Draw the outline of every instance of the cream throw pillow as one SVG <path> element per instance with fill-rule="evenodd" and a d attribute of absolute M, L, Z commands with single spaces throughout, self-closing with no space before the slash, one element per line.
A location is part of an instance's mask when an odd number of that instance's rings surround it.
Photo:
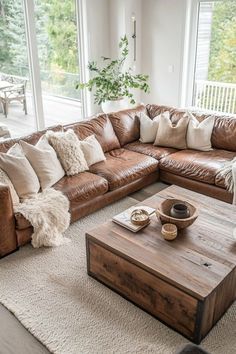
<path fill-rule="evenodd" d="M 203 151 L 207 151 L 212 150 L 211 139 L 212 132 L 214 124 L 215 119 L 214 115 L 207 118 L 201 122 L 198 121 L 191 112 L 187 112 L 188 117 L 190 118 L 188 127 L 187 132 L 187 145 L 189 149 L 191 149 Z"/>
<path fill-rule="evenodd" d="M 158 125 L 159 120 L 161 115 L 167 115 L 169 118 L 169 112 L 167 111 L 153 118 L 153 120 L 145 114 L 146 113 L 141 112 L 139 117 L 140 123 L 140 142 L 145 143 L 153 143 L 155 139 L 157 133 Z"/>
<path fill-rule="evenodd" d="M 172 124 L 169 113 L 168 111 L 168 114 L 162 115 L 159 119 L 157 133 L 154 145 L 159 146 L 170 147 L 178 149 L 185 149 L 187 148 L 186 139 L 187 130 L 189 119 L 189 117 L 184 116 L 180 118 L 176 125 Z"/>
<path fill-rule="evenodd" d="M 49 142 L 55 150 L 60 161 L 65 171 L 68 176 L 77 174 L 84 171 L 88 170 L 88 166 L 83 153 L 81 149 L 79 140 L 73 130 L 69 129 L 68 131 L 64 132 L 57 132 L 49 131 L 45 134 Z"/>
<path fill-rule="evenodd" d="M 44 134 L 40 139 L 35 146 L 27 143 L 21 139 L 20 144 L 25 155 L 31 164 L 36 173 L 38 177 L 40 182 L 41 188 L 43 190 L 52 186 L 57 182 L 65 175 L 65 171 L 63 169 L 55 151 L 48 141 Z"/>
<path fill-rule="evenodd" d="M 7 185 L 9 187 L 12 200 L 13 205 L 15 205 L 19 204 L 20 201 L 15 189 L 11 181 L 6 173 L 0 168 L 0 184 Z"/>
<path fill-rule="evenodd" d="M 25 156 L 19 144 L 16 144 L 10 148 L 7 153 L 0 153 L 0 167 L 6 172 L 12 183 L 20 199 L 26 199 L 35 196 L 38 192 L 40 188 L 40 184 L 37 176 L 34 170 L 29 162 Z"/>
<path fill-rule="evenodd" d="M 83 152 L 88 165 L 89 166 L 90 166 L 98 162 L 106 160 L 104 153 L 100 144 L 94 135 L 92 135 L 88 137 L 81 141 L 80 140 L 80 145 Z"/>

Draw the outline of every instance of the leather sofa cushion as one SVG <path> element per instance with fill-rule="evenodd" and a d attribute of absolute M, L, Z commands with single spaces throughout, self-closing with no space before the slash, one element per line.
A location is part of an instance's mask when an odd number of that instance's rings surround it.
<path fill-rule="evenodd" d="M 148 115 L 152 119 L 156 116 L 167 111 L 170 113 L 170 118 L 172 122 L 172 123 L 176 124 L 180 118 L 184 117 L 183 116 L 186 112 L 187 111 L 183 109 L 179 109 L 168 106 L 161 105 L 161 106 L 153 104 L 148 104 L 146 107 Z"/>
<path fill-rule="evenodd" d="M 146 110 L 145 106 L 141 105 L 137 107 L 137 108 L 125 110 L 119 112 L 111 113 L 109 114 L 109 118 L 113 126 L 115 132 L 117 136 L 122 147 L 126 144 L 130 143 L 140 138 L 140 129 L 139 114 L 142 112 L 146 114 Z"/>
<path fill-rule="evenodd" d="M 62 192 L 68 197 L 69 201 L 78 202 L 83 202 L 87 200 L 91 199 L 99 195 L 102 195 L 108 191 L 108 182 L 103 178 L 99 176 L 93 174 L 89 172 L 83 172 L 73 176 L 65 176 L 52 187 Z"/>
<path fill-rule="evenodd" d="M 70 202 L 82 203 L 104 194 L 108 191 L 108 182 L 103 178 L 89 172 L 83 172 L 73 176 L 65 176 L 52 187 L 60 191 L 65 194 L 68 198 Z M 27 228 L 31 225 L 29 221 L 25 219 L 23 215 L 19 213 L 16 213 L 15 216 L 16 223 L 16 227 L 19 231 Z"/>
<path fill-rule="evenodd" d="M 156 171 L 158 167 L 158 161 L 148 156 L 124 149 L 119 149 L 106 153 L 106 160 L 93 165 L 90 167 L 90 171 L 106 179 L 109 183 L 109 189 L 113 190 L 128 184 L 140 178 L 148 175 Z"/>
<path fill-rule="evenodd" d="M 236 118 L 227 116 L 228 117 L 224 116 L 219 117 L 219 116 L 215 118 L 215 122 L 212 134 L 212 139 L 211 137 L 212 145 L 213 147 L 219 149 L 223 149 L 236 152 Z"/>
<path fill-rule="evenodd" d="M 31 134 L 32 135 L 24 136 L 23 138 L 11 139 L 1 142 L 0 143 L 0 152 L 7 152 L 15 143 L 19 143 L 20 140 L 22 140 L 30 144 L 35 145 L 39 140 L 46 132 L 47 130 L 58 131 L 63 131 L 63 126 L 61 125 L 56 125 L 58 126 L 51 127 L 46 130 L 39 131 Z"/>
<path fill-rule="evenodd" d="M 98 116 L 87 121 L 84 121 L 64 126 L 64 130 L 73 129 L 76 134 L 78 138 L 82 140 L 91 135 L 94 134 L 96 138 L 102 147 L 103 151 L 106 152 L 115 149 L 120 148 L 120 144 L 118 139 L 115 133 L 112 125 L 107 115 L 103 114 Z"/>
<path fill-rule="evenodd" d="M 136 141 L 134 142 L 133 142 L 124 146 L 124 148 L 129 150 L 147 155 L 152 157 L 158 160 L 167 156 L 172 153 L 179 151 L 173 148 L 161 147 L 155 146 L 152 144 L 146 143 L 146 144 L 139 142 L 141 141 Z"/>
<path fill-rule="evenodd" d="M 215 178 L 220 168 L 228 161 L 232 159 L 235 155 L 235 153 L 224 150 L 213 150 L 205 152 L 198 151 L 192 150 L 182 150 L 166 157 L 160 160 L 160 169 L 177 175 L 199 181 L 210 184 L 215 184 Z"/>
<path fill-rule="evenodd" d="M 26 229 L 31 226 L 31 223 L 26 219 L 25 218 L 21 213 L 15 213 L 15 225 L 16 229 L 21 230 Z"/>

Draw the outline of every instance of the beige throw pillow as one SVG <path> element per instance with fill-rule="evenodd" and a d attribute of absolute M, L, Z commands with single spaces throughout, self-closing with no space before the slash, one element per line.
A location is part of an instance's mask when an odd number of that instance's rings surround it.
<path fill-rule="evenodd" d="M 186 139 L 187 130 L 189 119 L 189 118 L 185 116 L 181 117 L 177 123 L 178 124 L 172 124 L 171 120 L 169 115 L 165 114 L 160 117 L 158 125 L 157 133 L 154 145 L 159 146 L 170 147 L 178 149 L 185 149 L 187 148 Z"/>
<path fill-rule="evenodd" d="M 191 112 L 187 112 L 188 113 L 186 115 L 190 118 L 188 127 L 187 132 L 187 145 L 189 149 L 193 149 L 203 151 L 207 151 L 212 150 L 211 139 L 212 132 L 214 124 L 215 119 L 214 115 L 207 118 L 201 122 L 198 121 Z"/>
<path fill-rule="evenodd" d="M 153 118 L 153 120 L 148 116 L 145 113 L 141 112 L 139 117 L 140 123 L 140 142 L 145 143 L 153 143 L 155 139 L 157 132 L 159 120 L 161 115 L 163 114 L 168 116 L 169 118 L 169 112 L 167 111 Z"/>
<path fill-rule="evenodd" d="M 77 174 L 84 171 L 88 170 L 88 166 L 83 153 L 81 149 L 79 140 L 73 130 L 69 129 L 68 131 L 64 132 L 58 132 L 48 131 L 46 134 L 48 140 L 55 150 L 60 161 L 65 171 L 68 176 Z"/>
<path fill-rule="evenodd" d="M 16 144 L 10 148 L 7 153 L 0 153 L 0 167 L 6 172 L 12 183 L 20 199 L 26 199 L 34 196 L 39 192 L 40 186 L 38 178 L 34 170 L 29 162 L 25 156 L 19 144 Z"/>
<path fill-rule="evenodd" d="M 80 141 L 80 145 L 83 152 L 88 165 L 89 166 L 90 166 L 98 162 L 106 160 L 106 158 L 104 154 L 101 146 L 98 141 L 94 135 L 92 135 L 82 140 L 84 141 Z"/>
<path fill-rule="evenodd" d="M 0 184 L 7 185 L 9 187 L 12 200 L 13 205 L 16 205 L 20 203 L 19 198 L 13 185 L 7 174 L 0 168 Z"/>
<path fill-rule="evenodd" d="M 45 135 L 43 135 L 35 146 L 27 143 L 21 139 L 20 144 L 25 155 L 31 164 L 36 173 L 38 177 L 40 182 L 41 188 L 43 190 L 52 186 L 57 182 L 65 175 L 65 171 L 63 169 L 55 151 L 51 145 L 49 144 L 47 139 Z"/>

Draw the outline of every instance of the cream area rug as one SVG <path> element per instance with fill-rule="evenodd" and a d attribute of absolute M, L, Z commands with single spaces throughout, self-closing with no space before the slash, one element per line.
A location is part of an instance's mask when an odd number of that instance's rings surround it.
<path fill-rule="evenodd" d="M 19 251 L 0 261 L 0 302 L 12 312 L 30 332 L 44 344 L 52 353 L 69 354 L 109 354 L 114 353 L 118 354 L 133 353 L 147 354 L 151 353 L 172 354 L 182 345 L 189 341 L 160 322 L 87 275 L 86 269 L 85 232 L 116 214 L 137 203 L 135 199 L 128 197 L 74 223 L 67 231 L 65 235 L 73 241 L 58 248 L 49 248 L 33 249 L 31 245 L 24 247 Z M 203 347 L 213 354 L 235 354 L 236 346 L 236 304 L 234 304 L 213 329 L 202 343 Z"/>

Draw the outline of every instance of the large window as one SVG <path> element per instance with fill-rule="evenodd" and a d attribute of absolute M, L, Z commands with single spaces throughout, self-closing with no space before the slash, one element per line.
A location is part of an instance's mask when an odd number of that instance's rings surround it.
<path fill-rule="evenodd" d="M 80 120 L 82 116 L 80 92 L 74 88 L 80 79 L 79 73 L 78 44 L 78 12 L 79 0 L 0 0 L 0 99 L 0 124 L 7 125 L 13 137 L 22 135 L 32 132 L 38 127 L 47 127 L 60 123 L 64 124 Z M 7 116 L 5 111 L 4 100 L 6 90 L 3 83 L 9 82 L 9 92 L 17 84 L 25 84 L 25 92 L 12 92 L 11 97 L 16 99 L 9 100 Z M 25 100 L 21 99 L 21 95 L 25 95 Z"/>
<path fill-rule="evenodd" d="M 21 0 L 0 0 L 0 125 L 6 124 L 13 136 L 22 135 L 36 130 L 36 124 L 33 106 L 29 65 L 27 55 L 27 47 L 23 5 Z M 25 106 L 24 103 L 24 95 L 25 97 Z"/>
<path fill-rule="evenodd" d="M 195 68 L 193 98 L 193 107 L 209 111 L 226 113 L 231 114 L 236 114 L 236 23 L 236 2 L 229 0 L 227 1 L 200 1 L 199 8 L 197 38 L 197 46 Z"/>

